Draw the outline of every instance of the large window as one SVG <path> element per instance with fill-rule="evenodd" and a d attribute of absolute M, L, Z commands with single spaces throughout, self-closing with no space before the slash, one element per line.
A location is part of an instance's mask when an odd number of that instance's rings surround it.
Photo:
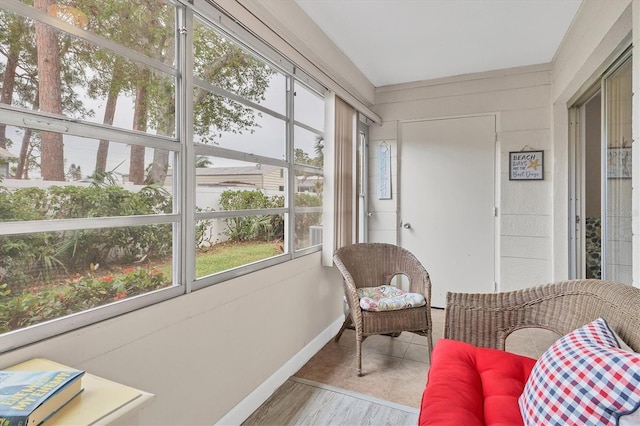
<path fill-rule="evenodd" d="M 305 85 L 298 79 L 295 68 L 259 41 L 235 28 L 230 32 L 211 5 L 154 0 L 128 2 L 97 0 L 73 2 L 7 0 L 0 12 L 0 331 L 4 334 L 1 351 L 191 291 L 320 249 L 322 230 L 322 208 L 324 100 L 321 87 L 305 78 Z"/>

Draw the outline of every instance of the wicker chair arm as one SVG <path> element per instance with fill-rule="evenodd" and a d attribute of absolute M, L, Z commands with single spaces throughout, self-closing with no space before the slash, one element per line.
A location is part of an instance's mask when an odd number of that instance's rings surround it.
<path fill-rule="evenodd" d="M 333 259 L 335 265 L 343 277 L 343 287 L 346 300 L 349 310 L 349 314 L 353 317 L 354 324 L 358 324 L 362 316 L 362 310 L 360 306 L 359 299 L 355 282 L 351 274 L 340 258 L 334 255 Z"/>
<path fill-rule="evenodd" d="M 479 346 L 504 350 L 506 337 L 514 331 L 523 328 L 534 327 L 547 329 L 562 335 L 599 317 L 605 318 L 611 327 L 636 351 L 640 346 L 640 290 L 620 283 L 596 280 L 571 280 L 515 291 L 489 294 L 447 293 L 444 337 L 459 340 Z"/>

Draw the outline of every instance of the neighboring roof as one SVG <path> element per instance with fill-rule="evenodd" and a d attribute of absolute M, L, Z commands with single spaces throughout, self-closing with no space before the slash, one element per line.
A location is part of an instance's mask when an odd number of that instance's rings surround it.
<path fill-rule="evenodd" d="M 7 150 L 1 147 L 0 148 L 0 159 L 12 159 L 19 158 L 18 156 L 14 155 Z"/>
<path fill-rule="evenodd" d="M 275 166 L 263 166 L 259 167 L 253 166 L 229 167 L 216 167 L 200 168 L 196 168 L 196 176 L 213 175 L 261 175 L 269 173 L 273 171 L 278 168 Z"/>
<path fill-rule="evenodd" d="M 229 167 L 218 167 L 196 168 L 196 176 L 223 176 L 246 175 L 262 175 L 270 173 L 278 169 L 278 167 L 274 166 L 262 165 L 261 167 L 251 166 Z M 167 172 L 167 176 L 171 176 L 173 172 L 171 168 Z"/>

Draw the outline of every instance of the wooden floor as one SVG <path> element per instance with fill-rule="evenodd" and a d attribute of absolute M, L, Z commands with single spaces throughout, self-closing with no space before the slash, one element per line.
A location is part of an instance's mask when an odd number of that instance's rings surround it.
<path fill-rule="evenodd" d="M 350 426 L 363 425 L 416 425 L 418 418 L 418 410 L 361 394 L 303 379 L 292 377 L 279 388 L 268 400 L 245 421 L 242 425 L 312 425 L 316 426 L 329 425 L 346 425 Z"/>

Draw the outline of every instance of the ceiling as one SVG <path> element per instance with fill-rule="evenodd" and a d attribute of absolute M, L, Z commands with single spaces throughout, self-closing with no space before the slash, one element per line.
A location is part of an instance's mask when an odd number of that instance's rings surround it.
<path fill-rule="evenodd" d="M 551 62 L 580 5 L 581 0 L 294 0 L 302 9 L 327 35 L 346 56 L 357 66 L 375 87 L 388 85 L 493 70 Z"/>

